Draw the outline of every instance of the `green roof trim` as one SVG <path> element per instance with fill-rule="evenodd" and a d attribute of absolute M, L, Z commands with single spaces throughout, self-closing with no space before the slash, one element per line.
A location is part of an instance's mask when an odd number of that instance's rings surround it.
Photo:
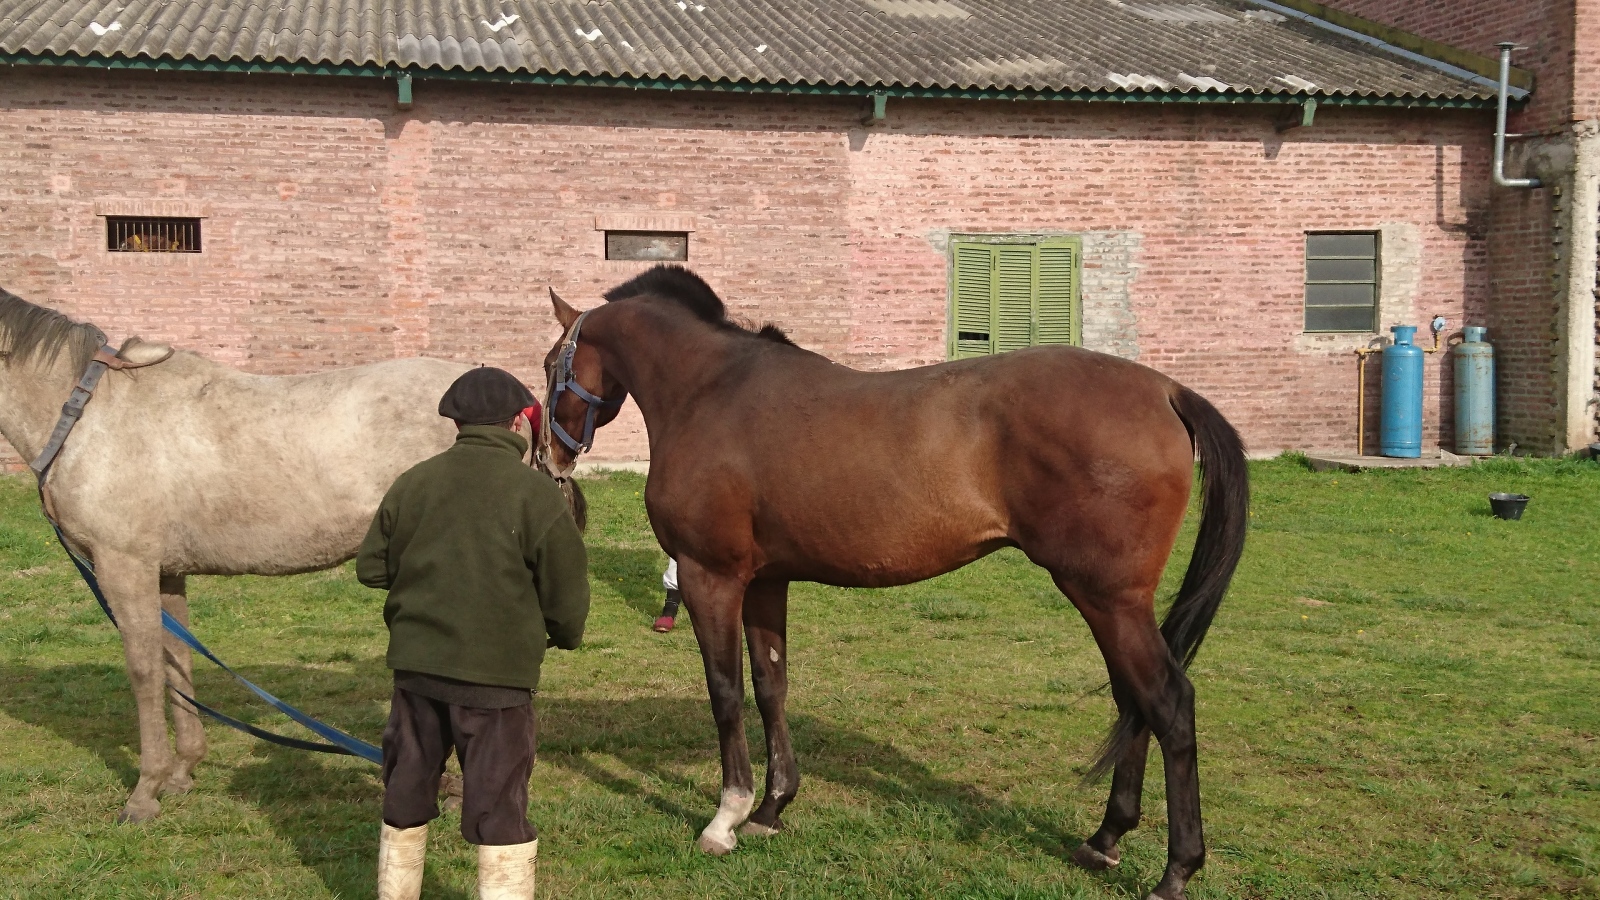
<path fill-rule="evenodd" d="M 565 73 L 429 69 L 304 62 L 260 62 L 252 61 L 0 53 L 0 65 L 232 74 L 263 74 L 395 78 L 407 73 L 416 81 L 457 81 L 548 86 L 606 87 L 624 89 L 871 98 L 875 95 L 910 99 L 1041 100 L 1136 103 L 1298 105 L 1313 97 L 1320 106 L 1457 109 L 1494 109 L 1495 98 L 1454 98 L 1395 95 L 1363 95 L 1308 92 L 1255 93 L 1231 91 L 1152 91 L 1112 90 L 1042 91 L 987 88 L 951 88 L 862 84 L 820 84 L 574 75 Z"/>

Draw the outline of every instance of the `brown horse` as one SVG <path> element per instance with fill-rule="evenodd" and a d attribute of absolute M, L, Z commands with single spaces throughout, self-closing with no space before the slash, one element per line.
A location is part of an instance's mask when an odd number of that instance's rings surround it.
<path fill-rule="evenodd" d="M 698 842 L 714 855 L 734 849 L 736 826 L 749 835 L 774 832 L 800 781 L 785 717 L 787 586 L 796 579 L 857 588 L 901 585 L 952 571 L 1001 547 L 1015 546 L 1044 569 L 1085 618 L 1105 659 L 1119 716 L 1094 772 L 1115 769 L 1103 826 L 1073 853 L 1075 862 L 1095 870 L 1119 863 L 1118 838 L 1137 824 L 1149 736 L 1161 744 L 1168 790 L 1169 862 L 1152 898 L 1178 900 L 1204 859 L 1196 759 L 1193 688 L 1185 673 L 1225 592 L 1243 548 L 1249 492 L 1243 447 L 1233 427 L 1204 399 L 1152 369 L 1070 346 L 1040 348 L 895 372 L 862 373 L 797 347 L 772 325 L 754 333 L 728 320 L 721 299 L 700 279 L 681 267 L 657 267 L 606 293 L 607 304 L 582 314 L 551 293 L 563 336 L 545 360 L 550 387 L 539 452 L 555 474 L 564 476 L 630 393 L 647 421 L 651 464 L 644 500 L 656 537 L 679 565 L 681 586 L 701 650 L 721 749 L 723 784 L 719 809 Z M 1155 592 L 1187 509 L 1197 454 L 1203 470 L 1203 511 L 1197 544 L 1178 596 L 1158 628 Z M 769 760 L 765 793 L 754 813 L 752 767 L 743 733 L 742 624 Z"/>

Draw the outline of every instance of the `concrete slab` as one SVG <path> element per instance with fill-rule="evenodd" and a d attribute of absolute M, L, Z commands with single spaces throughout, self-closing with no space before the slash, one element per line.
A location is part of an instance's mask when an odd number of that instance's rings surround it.
<path fill-rule="evenodd" d="M 1471 466 L 1479 457 L 1463 456 L 1440 450 L 1437 455 L 1418 458 L 1394 458 L 1379 456 L 1364 456 L 1337 454 L 1308 454 L 1306 458 L 1314 471 L 1341 471 L 1356 472 L 1372 469 L 1403 469 Z"/>

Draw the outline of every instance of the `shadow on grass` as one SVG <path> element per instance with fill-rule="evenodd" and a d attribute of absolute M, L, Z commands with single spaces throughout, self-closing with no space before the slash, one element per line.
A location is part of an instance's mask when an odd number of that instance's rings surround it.
<path fill-rule="evenodd" d="M 294 751 L 260 742 L 252 744 L 250 757 L 233 767 L 224 790 L 262 812 L 278 835 L 292 844 L 303 865 L 315 872 L 332 893 L 346 898 L 373 895 L 377 828 L 381 812 L 381 791 L 375 766 L 358 765 L 323 754 Z M 102 664 L 68 664 L 36 667 L 15 664 L 0 667 L 0 707 L 10 717 L 40 728 L 99 757 L 130 792 L 138 779 L 138 735 L 134 701 L 122 667 Z M 361 685 L 332 697 L 327 686 L 308 683 L 306 670 L 291 666 L 240 667 L 242 675 L 300 702 L 294 695 L 304 695 L 303 705 L 360 735 L 369 729 L 349 724 L 361 715 L 350 710 L 349 694 L 372 696 L 371 677 L 366 671 L 339 679 Z M 297 727 L 243 695 L 243 690 L 221 673 L 197 672 L 197 691 L 203 702 L 217 696 L 216 705 L 249 723 L 287 734 L 298 733 Z M 436 884 L 428 896 L 466 898 Z M 222 767 L 209 758 L 200 764 L 200 778 Z M 217 722 L 206 723 L 211 738 L 219 735 Z"/>
<path fill-rule="evenodd" d="M 703 789 L 704 805 L 691 809 L 651 785 L 688 786 L 681 772 L 682 761 L 709 762 L 719 758 L 714 728 L 706 702 L 679 698 L 642 698 L 623 701 L 602 701 L 541 698 L 541 763 L 564 768 L 615 794 L 647 804 L 666 816 L 683 821 L 686 841 L 708 823 L 717 803 L 713 790 Z M 918 818 L 930 810 L 953 824 L 957 839 L 976 842 L 986 834 L 1010 835 L 1063 862 L 1086 836 L 1060 830 L 1059 815 L 990 797 L 970 785 L 943 777 L 887 742 L 818 717 L 802 714 L 788 718 L 801 773 L 876 795 L 888 807 L 912 808 Z M 758 716 L 746 709 L 747 739 L 758 762 L 763 755 L 764 741 Z M 590 753 L 606 753 L 623 763 L 630 771 L 621 775 L 593 762 Z M 1132 872 L 1112 871 L 1106 880 L 1136 891 L 1137 879 Z M 796 803 L 805 804 L 804 783 Z"/>
<path fill-rule="evenodd" d="M 138 737 L 134 700 L 122 667 L 106 664 L 77 664 L 37 668 L 24 665 L 0 666 L 0 705 L 11 718 L 45 729 L 65 741 L 97 755 L 129 792 L 138 781 Z"/>
<path fill-rule="evenodd" d="M 688 784 L 680 768 L 685 759 L 711 763 L 718 757 L 713 724 L 705 701 L 682 698 L 640 698 L 620 701 L 552 698 L 540 697 L 541 732 L 540 763 L 566 769 L 605 790 L 645 804 L 682 823 L 686 841 L 708 822 L 717 802 L 713 790 L 702 790 L 703 804 L 690 808 L 680 801 Z M 300 860 L 337 896 L 371 896 L 381 798 L 376 768 L 261 743 L 253 746 L 248 758 L 234 766 L 225 790 L 259 810 L 279 836 L 292 844 Z M 1010 836 L 1064 862 L 1084 836 L 1060 830 L 1058 814 L 987 796 L 972 786 L 942 776 L 885 741 L 820 717 L 802 714 L 789 717 L 801 772 L 878 797 L 886 809 L 906 808 L 909 819 L 931 812 L 951 823 L 959 841 L 978 841 L 986 834 Z M 135 718 L 126 680 L 118 666 L 77 664 L 48 667 L 13 666 L 0 668 L 0 709 L 95 754 L 131 788 L 137 779 Z M 290 667 L 257 667 L 243 673 L 255 681 L 305 695 L 305 671 Z M 764 745 L 758 715 L 747 709 L 748 739 L 758 760 Z M 1137 887 L 1135 873 L 1115 871 L 1104 874 L 1105 881 L 1133 892 Z M 591 752 L 611 755 L 629 770 L 618 774 L 592 761 Z M 428 896 L 468 897 L 430 879 Z M 338 708 L 346 703 L 325 703 L 316 710 L 339 722 Z M 274 716 L 249 708 L 268 728 L 277 726 Z M 666 794 L 655 785 L 674 786 Z"/>
<path fill-rule="evenodd" d="M 619 594 L 627 606 L 653 620 L 660 611 L 664 597 L 663 574 L 663 556 L 659 551 L 642 549 L 621 549 L 602 546 L 592 546 L 588 549 L 591 580 L 605 585 Z"/>

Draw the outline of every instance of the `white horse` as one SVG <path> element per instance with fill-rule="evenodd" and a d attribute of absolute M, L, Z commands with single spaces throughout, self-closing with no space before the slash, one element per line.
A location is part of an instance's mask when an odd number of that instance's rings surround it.
<path fill-rule="evenodd" d="M 193 354 L 131 338 L 118 351 L 119 358 L 145 367 L 107 371 L 49 473 L 48 502 L 71 546 L 90 560 L 121 630 L 127 669 L 137 703 L 140 735 L 140 779 L 117 818 L 142 822 L 160 813 L 159 794 L 186 792 L 207 745 L 198 715 L 181 701 L 172 704 L 176 754 L 168 741 L 164 684 L 194 697 L 189 649 L 163 633 L 161 610 L 188 624 L 185 578 L 189 575 L 288 574 L 328 568 L 352 557 L 383 494 L 401 471 L 451 446 L 455 428 L 435 412 L 440 396 L 467 365 L 414 357 L 311 375 L 271 377 L 244 374 Z M 106 337 L 101 331 L 0 290 L 0 431 L 27 461 L 43 449 L 72 388 Z"/>

